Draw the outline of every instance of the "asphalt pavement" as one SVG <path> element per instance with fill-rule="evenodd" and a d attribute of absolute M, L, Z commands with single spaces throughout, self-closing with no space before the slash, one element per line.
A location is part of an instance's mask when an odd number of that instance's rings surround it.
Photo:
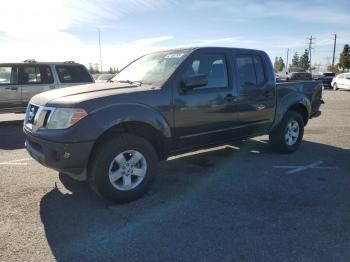
<path fill-rule="evenodd" d="M 322 116 L 311 120 L 305 130 L 304 142 L 299 150 L 293 154 L 283 155 L 271 152 L 265 136 L 239 143 L 174 157 L 160 164 L 160 172 L 150 191 L 142 198 L 131 203 L 118 205 L 105 201 L 94 194 L 84 182 L 76 182 L 42 166 L 30 158 L 23 147 L 24 140 L 20 120 L 7 122 L 0 125 L 0 261 L 226 261 L 350 261 L 350 91 L 324 91 L 326 104 L 322 106 Z"/>

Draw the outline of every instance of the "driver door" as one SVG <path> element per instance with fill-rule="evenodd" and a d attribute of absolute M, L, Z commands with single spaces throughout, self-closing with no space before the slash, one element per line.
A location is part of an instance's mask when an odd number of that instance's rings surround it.
<path fill-rule="evenodd" d="M 227 54 L 223 53 L 198 53 L 189 57 L 180 75 L 174 94 L 174 115 L 175 127 L 176 145 L 178 149 L 209 144 L 214 144 L 227 138 L 232 135 L 229 131 L 231 127 L 235 125 L 237 118 L 235 107 L 232 97 L 232 85 L 230 77 L 228 73 L 229 61 Z M 183 83 L 186 78 L 195 75 L 206 75 L 208 78 L 208 84 L 204 86 L 191 89 L 183 90 Z"/>

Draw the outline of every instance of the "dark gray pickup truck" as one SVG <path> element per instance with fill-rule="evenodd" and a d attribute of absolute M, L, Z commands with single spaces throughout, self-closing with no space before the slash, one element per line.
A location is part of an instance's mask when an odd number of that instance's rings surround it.
<path fill-rule="evenodd" d="M 321 115 L 319 109 L 322 102 L 322 83 L 315 81 L 276 84 L 272 65 L 266 53 L 262 51 L 230 48 L 216 48 L 192 48 L 163 51 L 143 56 L 127 66 L 108 83 L 84 85 L 46 92 L 33 97 L 27 109 L 24 130 L 26 137 L 26 147 L 31 156 L 44 165 L 80 180 L 87 179 L 95 191 L 104 196 L 117 202 L 129 201 L 140 197 L 148 188 L 156 173 L 158 160 L 166 160 L 169 156 L 203 147 L 208 147 L 227 143 L 232 140 L 269 134 L 272 148 L 283 153 L 292 152 L 298 148 L 302 140 L 304 129 L 310 118 Z"/>

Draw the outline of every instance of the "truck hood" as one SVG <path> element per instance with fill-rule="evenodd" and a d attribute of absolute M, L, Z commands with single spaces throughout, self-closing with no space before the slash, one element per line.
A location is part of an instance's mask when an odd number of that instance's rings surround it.
<path fill-rule="evenodd" d="M 93 99 L 103 97 L 121 94 L 128 93 L 144 91 L 155 89 L 151 86 L 147 85 L 137 86 L 139 85 L 132 85 L 124 83 L 94 83 L 90 84 L 87 84 L 64 88 L 62 88 L 41 93 L 35 96 L 31 100 L 31 104 L 42 105 L 47 105 L 48 103 L 69 104 L 71 105 L 74 104 Z"/>

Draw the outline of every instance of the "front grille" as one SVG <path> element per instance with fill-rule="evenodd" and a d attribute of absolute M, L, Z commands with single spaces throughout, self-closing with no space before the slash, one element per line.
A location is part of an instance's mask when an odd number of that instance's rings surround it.
<path fill-rule="evenodd" d="M 49 119 L 50 115 L 54 109 L 54 108 L 42 106 L 38 106 L 30 103 L 27 109 L 25 124 L 26 128 L 32 131 L 32 132 L 36 132 L 39 128 L 45 128 Z"/>

